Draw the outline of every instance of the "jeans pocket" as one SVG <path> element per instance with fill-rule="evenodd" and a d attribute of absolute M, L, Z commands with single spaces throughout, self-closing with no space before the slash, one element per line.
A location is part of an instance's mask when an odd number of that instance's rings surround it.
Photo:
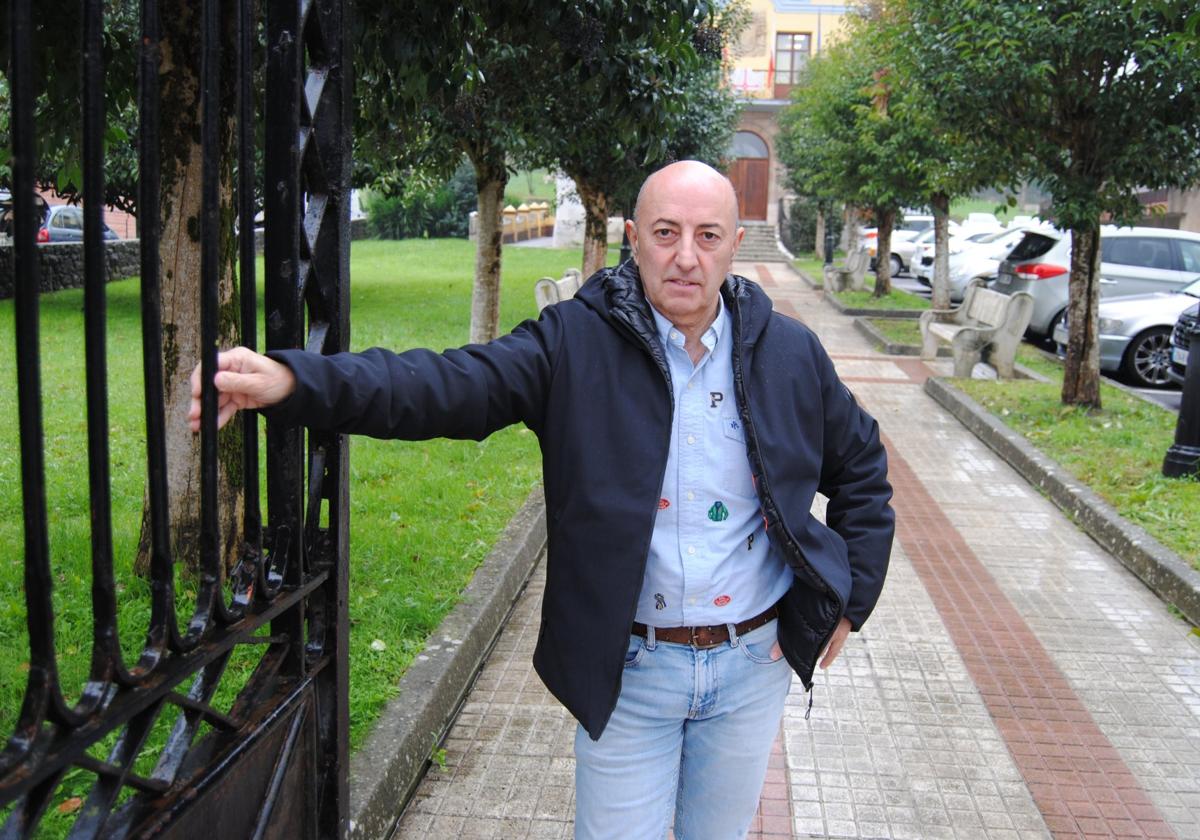
<path fill-rule="evenodd" d="M 645 639 L 639 636 L 631 634 L 627 648 L 624 661 L 624 667 L 629 668 L 637 666 L 640 662 L 646 649 L 645 644 Z"/>
<path fill-rule="evenodd" d="M 771 624 L 754 631 L 739 639 L 738 647 L 751 662 L 767 665 L 782 661 L 782 651 L 773 657 L 773 649 L 777 641 L 776 623 L 772 622 Z M 769 627 L 772 632 L 764 632 Z"/>

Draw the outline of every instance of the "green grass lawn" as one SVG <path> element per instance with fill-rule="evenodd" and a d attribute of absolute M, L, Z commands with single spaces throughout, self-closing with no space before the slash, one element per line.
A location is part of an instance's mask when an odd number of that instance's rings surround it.
<path fill-rule="evenodd" d="M 1200 548 L 1194 536 L 1200 529 L 1200 482 L 1168 479 L 1161 476 L 1162 459 L 1174 439 L 1175 413 L 1122 391 L 1102 378 L 1101 385 L 1103 410 L 1093 414 L 1061 404 L 1062 364 L 1026 343 L 1018 347 L 1017 362 L 1051 380 L 1047 383 L 1022 380 L 1009 381 L 955 380 L 956 385 L 1100 495 L 1124 517 L 1142 526 L 1154 537 L 1200 569 Z M 893 319 L 872 319 L 872 324 L 892 342 L 920 346 L 918 322 Z"/>
<path fill-rule="evenodd" d="M 505 195 L 520 195 L 524 201 L 546 201 L 553 205 L 556 200 L 556 182 L 550 170 L 544 169 L 524 170 L 511 175 L 505 189 Z"/>
<path fill-rule="evenodd" d="M 930 308 L 929 301 L 921 297 L 893 287 L 889 295 L 877 298 L 873 293 L 875 278 L 869 271 L 864 278 L 867 291 L 844 291 L 836 293 L 827 289 L 826 294 L 834 297 L 846 307 L 888 310 L 921 310 Z M 812 281 L 821 284 L 823 276 L 823 262 L 813 255 L 808 254 L 794 260 L 793 264 Z M 839 251 L 835 257 L 835 264 L 840 264 L 845 256 Z"/>
<path fill-rule="evenodd" d="M 1101 388 L 1103 409 L 1095 413 L 1061 404 L 1061 367 L 1030 348 L 1022 347 L 1017 360 L 1052 379 L 1047 383 L 1024 380 L 1009 381 L 955 380 L 956 385 L 1111 504 L 1123 517 L 1140 525 L 1153 537 L 1200 569 L 1200 545 L 1195 536 L 1200 530 L 1200 481 L 1164 478 L 1160 473 L 1163 457 L 1173 441 L 1177 416 L 1171 411 L 1124 392 L 1102 380 Z"/>
<path fill-rule="evenodd" d="M 534 434 L 514 426 L 482 442 L 387 442 L 355 437 L 351 446 L 351 745 L 360 744 L 400 676 L 456 600 L 505 524 L 539 480 L 540 461 Z M 67 697 L 76 697 L 86 678 L 90 648 L 90 577 L 81 289 L 44 295 L 41 300 L 41 337 L 47 488 L 59 667 Z M 416 240 L 399 242 L 355 241 L 351 256 L 353 350 L 378 345 L 396 349 L 425 346 L 441 349 L 467 341 L 474 246 L 465 240 Z M 145 469 L 138 282 L 135 278 L 108 285 L 109 324 L 108 347 L 114 544 L 121 614 L 121 641 L 128 659 L 141 647 L 149 612 L 148 585 L 130 571 L 137 543 Z M 22 507 L 15 385 L 13 301 L 0 303 L 0 425 L 0 543 L 9 547 L 0 566 L 0 643 L 8 653 L 0 659 L 0 733 L 11 732 L 23 693 L 29 663 L 24 601 Z M 501 331 L 536 313 L 532 291 L 534 280 L 580 264 L 580 251 L 509 247 L 504 250 Z M 192 609 L 186 585 L 178 607 L 187 617 Z"/>

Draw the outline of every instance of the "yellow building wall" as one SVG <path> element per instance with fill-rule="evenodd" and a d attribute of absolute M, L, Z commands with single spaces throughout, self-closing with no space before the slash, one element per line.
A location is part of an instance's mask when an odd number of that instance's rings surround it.
<path fill-rule="evenodd" d="M 782 33 L 809 33 L 811 54 L 815 55 L 840 36 L 847 7 L 845 3 L 818 3 L 801 0 L 750 0 L 750 23 L 735 45 L 731 45 L 729 56 L 731 67 L 728 77 L 728 85 L 744 103 L 738 130 L 755 133 L 767 143 L 770 161 L 770 174 L 768 191 L 767 222 L 773 225 L 777 222 L 779 200 L 784 194 L 785 173 L 776 156 L 777 116 L 789 100 L 776 98 L 774 70 L 777 64 L 775 57 L 776 35 Z"/>
<path fill-rule="evenodd" d="M 776 0 L 753 0 L 750 4 L 751 21 L 730 51 L 732 66 L 729 80 L 732 88 L 741 96 L 758 99 L 774 99 L 772 72 L 775 66 L 774 55 L 777 32 L 808 33 L 811 37 L 811 54 L 816 54 L 832 39 L 837 39 L 847 7 L 841 3 L 780 2 Z M 807 8 L 804 12 L 790 11 L 797 8 Z"/>

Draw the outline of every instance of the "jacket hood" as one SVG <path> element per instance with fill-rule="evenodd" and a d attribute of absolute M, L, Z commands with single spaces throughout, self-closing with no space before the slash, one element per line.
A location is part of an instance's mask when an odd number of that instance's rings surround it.
<path fill-rule="evenodd" d="M 657 330 L 651 310 L 646 298 L 636 263 L 630 259 L 617 266 L 602 269 L 588 278 L 575 295 L 575 299 L 581 301 L 609 322 L 622 324 L 649 343 L 652 348 L 658 346 Z M 773 307 L 770 299 L 759 285 L 739 275 L 728 274 L 720 290 L 723 298 L 737 324 L 744 345 L 752 346 L 766 326 Z"/>

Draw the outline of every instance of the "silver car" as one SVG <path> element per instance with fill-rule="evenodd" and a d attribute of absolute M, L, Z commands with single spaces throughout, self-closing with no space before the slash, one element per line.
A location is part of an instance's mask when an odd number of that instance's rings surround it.
<path fill-rule="evenodd" d="M 1101 228 L 1100 295 L 1105 298 L 1178 290 L 1193 280 L 1200 271 L 1200 234 L 1162 228 L 1105 226 Z M 1036 338 L 1050 337 L 1055 323 L 1064 315 L 1067 306 L 1071 243 L 1069 233 L 1052 229 L 1029 231 L 1000 265 L 992 288 L 1003 293 L 1028 292 L 1035 300 L 1029 331 Z"/>
<path fill-rule="evenodd" d="M 1200 299 L 1200 276 L 1177 292 L 1162 292 L 1102 300 L 1099 306 L 1099 349 L 1101 370 L 1119 374 L 1128 382 L 1139 387 L 1165 387 L 1173 382 L 1169 374 L 1171 358 L 1171 331 L 1180 314 Z M 1067 323 L 1064 319 L 1054 326 L 1053 339 L 1061 350 L 1068 341 Z"/>

